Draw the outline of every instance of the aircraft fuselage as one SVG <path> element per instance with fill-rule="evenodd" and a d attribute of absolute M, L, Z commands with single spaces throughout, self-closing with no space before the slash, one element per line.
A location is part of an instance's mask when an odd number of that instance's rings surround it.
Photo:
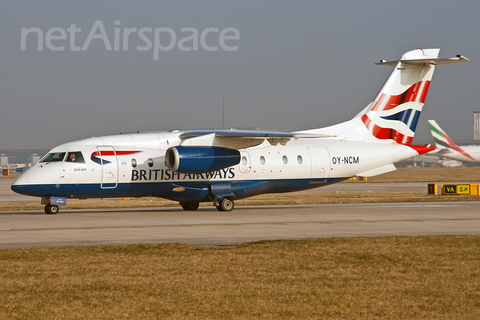
<path fill-rule="evenodd" d="M 15 191 L 24 194 L 41 197 L 92 198 L 156 196 L 177 201 L 210 201 L 208 193 L 213 193 L 218 198 L 230 197 L 234 199 L 239 199 L 262 193 L 295 191 L 319 187 L 340 181 L 351 177 L 358 173 L 406 158 L 415 154 L 411 148 L 393 143 L 367 143 L 324 139 L 293 140 L 283 145 L 271 145 L 266 141 L 259 146 L 239 150 L 241 158 L 238 165 L 207 172 L 189 173 L 174 172 L 165 165 L 165 151 L 172 145 L 178 144 L 178 133 L 164 133 L 144 133 L 91 138 L 63 144 L 51 150 L 49 154 L 58 154 L 63 157 L 61 161 L 46 162 L 42 160 L 24 173 L 11 187 Z M 68 155 L 80 152 L 83 158 L 81 162 L 68 160 Z"/>

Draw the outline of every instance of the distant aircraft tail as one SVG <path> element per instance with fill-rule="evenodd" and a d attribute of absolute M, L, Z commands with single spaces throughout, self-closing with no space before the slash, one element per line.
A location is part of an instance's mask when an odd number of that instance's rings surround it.
<path fill-rule="evenodd" d="M 394 66 L 394 69 L 376 97 L 367 107 L 351 120 L 340 124 L 318 130 L 311 130 L 314 132 L 330 134 L 334 134 L 349 140 L 374 142 L 379 140 L 394 141 L 400 144 L 411 145 L 417 125 L 428 91 L 433 74 L 436 65 L 453 63 L 469 60 L 460 55 L 453 58 L 438 58 L 440 49 L 417 49 L 406 53 L 397 61 L 382 61 L 376 64 Z"/>
<path fill-rule="evenodd" d="M 428 120 L 432 136 L 434 139 L 435 143 L 440 155 L 446 152 L 457 152 L 470 159 L 473 161 L 477 161 L 475 159 L 461 148 L 455 144 L 445 132 L 440 127 L 435 120 Z"/>

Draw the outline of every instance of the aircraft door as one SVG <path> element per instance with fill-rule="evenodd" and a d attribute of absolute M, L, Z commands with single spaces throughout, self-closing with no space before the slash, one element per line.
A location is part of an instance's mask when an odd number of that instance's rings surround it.
<path fill-rule="evenodd" d="M 117 157 L 116 152 L 113 146 L 97 146 L 98 154 L 102 168 L 101 183 L 101 189 L 113 189 L 117 187 L 118 183 L 118 170 L 119 172 Z"/>
<path fill-rule="evenodd" d="M 251 168 L 251 163 L 249 153 L 245 151 L 240 151 L 241 159 L 239 164 L 239 168 L 241 173 L 246 173 L 250 172 Z"/>
<path fill-rule="evenodd" d="M 308 149 L 310 154 L 311 168 L 311 178 L 328 178 L 330 173 L 330 158 L 328 149 L 325 147 L 309 147 Z"/>

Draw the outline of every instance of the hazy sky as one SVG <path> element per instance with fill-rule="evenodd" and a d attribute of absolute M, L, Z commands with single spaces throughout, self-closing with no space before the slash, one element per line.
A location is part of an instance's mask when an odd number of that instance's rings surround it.
<path fill-rule="evenodd" d="M 391 67 L 374 65 L 379 59 L 396 60 L 405 52 L 417 48 L 441 48 L 440 57 L 451 57 L 461 53 L 470 59 L 469 63 L 440 66 L 436 70 L 418 126 L 414 142 L 431 141 L 427 120 L 433 119 L 456 140 L 473 140 L 473 111 L 480 111 L 480 34 L 480 1 L 383 1 L 248 1 L 10 1 L 0 4 L 0 147 L 52 146 L 80 138 L 125 132 L 150 131 L 192 128 L 220 128 L 222 123 L 222 96 L 225 95 L 226 127 L 259 128 L 266 130 L 291 131 L 331 125 L 352 118 L 372 100 L 391 71 Z M 194 32 L 181 32 L 185 28 L 194 28 L 200 34 L 208 28 L 217 28 L 219 32 L 210 32 L 205 36 L 206 51 L 199 40 L 198 50 L 185 51 L 180 49 L 180 40 Z M 141 37 L 140 29 L 147 41 L 154 41 L 154 32 L 143 28 L 167 28 L 159 34 L 162 47 L 155 60 L 154 52 Z M 229 48 L 239 47 L 234 51 L 224 50 L 220 45 L 219 34 L 226 28 L 238 29 L 239 39 L 227 39 L 224 43 Z M 39 51 L 36 33 L 29 33 L 22 48 L 22 28 L 38 28 L 43 34 L 43 48 Z M 101 29 L 97 27 L 89 45 L 85 45 L 96 22 L 100 21 L 112 50 L 108 50 Z M 125 28 L 131 29 L 126 48 L 123 43 Z M 182 48 L 194 48 L 194 40 L 184 41 Z M 175 47 L 170 48 L 172 30 L 175 37 Z M 225 34 L 232 37 L 236 34 L 232 31 Z M 82 30 L 71 32 L 70 27 Z M 46 39 L 50 30 L 48 46 Z"/>

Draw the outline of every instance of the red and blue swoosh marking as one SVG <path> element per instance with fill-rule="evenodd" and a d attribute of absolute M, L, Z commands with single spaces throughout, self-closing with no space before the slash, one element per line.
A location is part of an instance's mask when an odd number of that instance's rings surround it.
<path fill-rule="evenodd" d="M 104 157 L 110 156 L 114 156 L 129 155 L 138 153 L 143 151 L 119 151 L 107 150 L 103 150 L 101 151 L 96 151 L 92 153 L 90 159 L 94 162 L 98 164 L 108 164 L 112 162 L 103 158 Z"/>
<path fill-rule="evenodd" d="M 403 92 L 397 95 L 390 95 L 382 93 L 380 97 L 371 110 L 383 112 L 394 109 L 403 104 L 410 102 L 417 102 L 424 105 L 430 84 L 430 81 L 420 81 L 413 85 Z M 372 135 L 379 139 L 391 139 L 401 144 L 411 144 L 414 137 L 391 128 L 385 128 L 377 125 L 367 114 L 362 114 L 361 119 Z M 391 121 L 398 121 L 402 122 L 409 127 L 412 132 L 415 132 L 419 117 L 421 112 L 413 109 L 407 109 L 391 115 L 379 115 L 380 118 Z"/>
<path fill-rule="evenodd" d="M 395 95 L 390 95 L 382 93 L 380 97 L 372 109 L 372 111 L 387 111 L 393 109 L 398 106 L 405 103 L 410 102 L 418 102 L 424 105 L 431 81 L 420 81 L 410 87 L 402 93 Z"/>

